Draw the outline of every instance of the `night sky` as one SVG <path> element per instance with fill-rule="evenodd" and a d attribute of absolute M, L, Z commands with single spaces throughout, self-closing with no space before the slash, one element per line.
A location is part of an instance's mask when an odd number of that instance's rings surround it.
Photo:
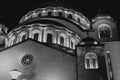
<path fill-rule="evenodd" d="M 41 5 L 46 4 L 52 4 L 50 3 L 55 2 L 55 0 L 0 0 L 0 23 L 1 23 L 5 25 L 10 28 L 11 28 L 15 27 L 18 23 L 21 17 L 25 15 L 26 13 L 35 9 L 41 7 Z M 120 18 L 119 14 L 120 16 L 119 4 L 116 4 L 120 2 L 115 2 L 115 0 L 111 1 L 112 0 L 107 1 L 109 0 L 97 0 L 92 2 L 91 0 L 87 1 L 88 0 L 57 0 L 57 5 L 60 2 L 65 4 L 63 5 L 68 5 L 69 8 L 69 6 L 73 8 L 74 8 L 78 11 L 80 12 L 90 20 L 94 17 L 100 13 L 108 14 L 109 15 L 114 18 L 114 19 L 117 23 L 117 26 L 120 31 L 119 23 L 120 25 Z"/>

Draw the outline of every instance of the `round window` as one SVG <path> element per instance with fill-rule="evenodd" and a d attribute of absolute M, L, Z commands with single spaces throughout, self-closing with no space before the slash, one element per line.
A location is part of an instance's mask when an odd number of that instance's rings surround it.
<path fill-rule="evenodd" d="M 28 55 L 23 56 L 21 62 L 24 66 L 27 66 L 33 63 L 34 59 L 34 57 L 30 54 L 26 54 Z"/>

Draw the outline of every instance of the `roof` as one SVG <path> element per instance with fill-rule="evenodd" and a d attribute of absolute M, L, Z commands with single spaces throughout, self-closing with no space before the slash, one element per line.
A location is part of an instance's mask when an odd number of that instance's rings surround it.
<path fill-rule="evenodd" d="M 79 45 L 83 46 L 88 45 L 97 45 L 101 43 L 99 42 L 93 38 L 89 37 L 85 37 L 87 38 L 82 39 L 79 44 Z"/>

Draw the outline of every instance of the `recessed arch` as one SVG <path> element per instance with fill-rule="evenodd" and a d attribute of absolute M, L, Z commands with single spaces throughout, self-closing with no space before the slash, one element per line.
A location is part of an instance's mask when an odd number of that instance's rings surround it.
<path fill-rule="evenodd" d="M 9 38 L 9 46 L 12 46 L 15 42 L 15 40 L 16 38 L 14 34 L 13 36 Z"/>
<path fill-rule="evenodd" d="M 65 44 L 62 44 L 64 46 L 69 47 L 69 42 L 68 35 L 64 32 L 62 32 L 58 34 L 58 44 L 60 44 L 61 46 L 61 38 L 61 36 L 63 40 L 64 39 L 63 41 L 65 42 L 62 42 L 63 43 Z"/>
<path fill-rule="evenodd" d="M 98 64 L 97 55 L 93 52 L 88 52 L 85 56 L 85 68 L 88 69 L 98 69 Z"/>
<path fill-rule="evenodd" d="M 73 19 L 73 15 L 72 14 L 68 14 L 68 18 L 71 19 Z"/>
<path fill-rule="evenodd" d="M 22 41 L 28 38 L 26 37 L 28 36 L 26 31 L 22 31 L 21 33 L 20 31 L 19 37 L 19 41 Z"/>
<path fill-rule="evenodd" d="M 48 29 L 44 29 L 45 33 L 44 31 L 44 37 L 43 42 L 47 42 L 48 38 L 47 40 L 48 37 L 53 37 L 51 39 L 53 40 L 50 42 L 55 43 L 56 43 L 56 38 L 54 29 L 46 28 Z"/>
<path fill-rule="evenodd" d="M 42 38 L 42 33 L 40 29 L 38 28 L 36 29 L 31 30 L 31 33 L 30 38 L 34 39 L 41 42 Z"/>
<path fill-rule="evenodd" d="M 76 41 L 74 38 L 71 38 L 70 41 L 70 48 L 75 49 Z"/>
<path fill-rule="evenodd" d="M 99 39 L 104 39 L 109 38 L 107 39 L 112 38 L 112 32 L 111 27 L 107 24 L 102 24 L 98 26 L 98 35 Z"/>
<path fill-rule="evenodd" d="M 50 16 L 52 16 L 52 11 L 48 11 L 47 15 Z"/>
<path fill-rule="evenodd" d="M 59 17 L 63 17 L 64 15 L 62 11 L 59 11 L 58 14 Z"/>

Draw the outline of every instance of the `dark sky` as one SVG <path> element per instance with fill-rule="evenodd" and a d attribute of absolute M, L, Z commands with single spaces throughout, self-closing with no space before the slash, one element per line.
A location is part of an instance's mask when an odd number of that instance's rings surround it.
<path fill-rule="evenodd" d="M 40 7 L 41 7 L 41 4 L 51 4 L 49 3 L 56 1 L 54 0 L 0 0 L 0 23 L 2 23 L 6 25 L 6 26 L 10 28 L 16 26 L 22 16 L 23 16 L 28 12 Z M 117 23 L 117 27 L 118 25 L 119 26 L 120 19 L 119 4 L 116 4 L 120 2 L 116 2 L 114 1 L 108 0 L 110 1 L 104 0 L 96 0 L 92 2 L 92 0 L 87 0 L 89 1 L 85 0 L 58 0 L 58 2 L 61 2 L 65 4 L 65 5 L 67 4 L 72 7 L 73 7 L 78 11 L 80 12 L 90 20 L 94 17 L 99 13 L 109 14 L 110 16 L 114 18 Z M 118 26 L 119 29 L 120 31 L 120 28 Z M 101 9 L 101 13 L 100 11 Z"/>

